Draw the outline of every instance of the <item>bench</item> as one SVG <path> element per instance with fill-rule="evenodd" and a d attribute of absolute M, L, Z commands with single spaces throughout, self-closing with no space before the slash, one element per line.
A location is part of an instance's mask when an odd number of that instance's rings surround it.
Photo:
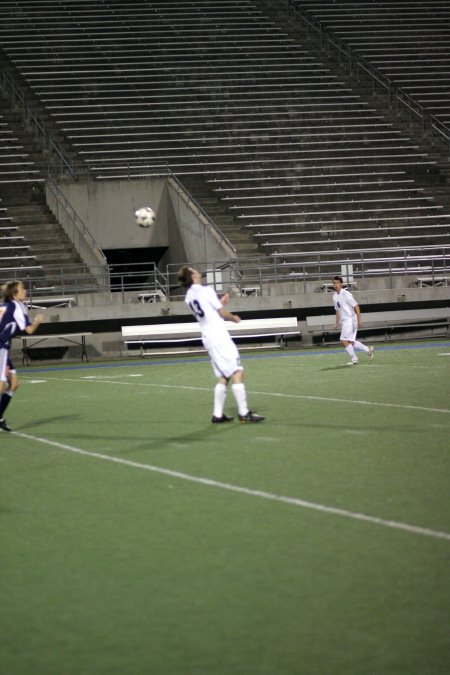
<path fill-rule="evenodd" d="M 380 312 L 362 312 L 362 324 L 361 332 L 384 332 L 384 340 L 388 341 L 390 336 L 397 330 L 408 329 L 431 329 L 431 334 L 435 328 L 445 328 L 448 335 L 450 324 L 450 307 L 443 308 L 408 310 L 400 310 Z M 315 316 L 308 316 L 306 320 L 308 332 L 314 336 L 321 336 L 323 345 L 325 345 L 327 336 L 332 336 L 337 339 L 329 341 L 339 342 L 340 329 L 335 329 L 335 314 Z"/>
<path fill-rule="evenodd" d="M 35 348 L 38 344 L 48 340 L 59 340 L 80 346 L 81 348 L 81 361 L 85 360 L 88 361 L 88 356 L 86 348 L 86 337 L 91 336 L 92 332 L 86 332 L 84 333 L 73 333 L 49 335 L 24 335 L 20 336 L 22 343 L 22 361 L 24 365 L 29 365 L 30 361 L 30 351 Z"/>
<path fill-rule="evenodd" d="M 161 343 L 173 344 L 199 341 L 201 337 L 200 325 L 196 322 L 184 322 L 182 323 L 165 323 L 129 326 L 122 326 L 121 331 L 123 341 L 126 346 L 136 346 L 140 348 L 141 357 L 147 355 L 145 351 L 146 346 Z M 225 322 L 231 336 L 236 339 L 273 337 L 280 348 L 285 348 L 287 338 L 301 335 L 296 317 L 277 317 L 275 318 L 242 320 L 239 324 Z"/>
<path fill-rule="evenodd" d="M 138 301 L 141 303 L 153 303 L 165 301 L 166 297 L 164 293 L 160 290 L 156 290 L 154 291 L 148 291 L 142 292 L 138 294 Z"/>
<path fill-rule="evenodd" d="M 247 287 L 242 287 L 240 291 L 241 297 L 258 296 L 260 295 L 261 290 L 260 286 L 251 286 Z"/>
<path fill-rule="evenodd" d="M 62 307 L 71 307 L 76 303 L 76 299 L 73 297 L 39 297 L 35 298 L 27 299 L 26 303 L 29 309 L 42 309 Z"/>
<path fill-rule="evenodd" d="M 416 278 L 415 283 L 416 286 L 421 287 L 444 286 L 448 286 L 450 281 L 450 276 L 439 276 L 431 275 L 429 276 Z"/>

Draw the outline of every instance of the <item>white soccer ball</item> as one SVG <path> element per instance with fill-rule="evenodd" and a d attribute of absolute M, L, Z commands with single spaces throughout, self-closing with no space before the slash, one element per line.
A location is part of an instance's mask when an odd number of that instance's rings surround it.
<path fill-rule="evenodd" d="M 141 227 L 146 228 L 150 227 L 154 224 L 156 216 L 152 208 L 148 206 L 139 208 L 135 212 L 135 219 L 137 224 Z"/>

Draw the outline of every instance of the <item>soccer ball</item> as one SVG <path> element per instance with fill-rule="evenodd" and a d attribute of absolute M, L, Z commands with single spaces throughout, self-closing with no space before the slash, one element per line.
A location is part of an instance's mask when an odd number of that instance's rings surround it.
<path fill-rule="evenodd" d="M 147 206 L 139 208 L 135 212 L 135 219 L 137 224 L 141 227 L 146 228 L 150 227 L 154 224 L 156 216 L 152 208 Z"/>

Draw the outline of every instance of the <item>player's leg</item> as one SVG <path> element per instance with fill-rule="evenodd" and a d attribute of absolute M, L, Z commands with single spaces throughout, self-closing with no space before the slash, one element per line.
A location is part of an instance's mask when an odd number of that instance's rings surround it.
<path fill-rule="evenodd" d="M 220 402 L 221 391 L 219 387 L 231 379 L 232 385 L 232 392 L 236 402 L 240 421 L 260 421 L 264 418 L 253 413 L 249 410 L 247 402 L 247 396 L 244 381 L 244 372 L 243 367 L 240 361 L 240 356 L 236 346 L 227 333 L 220 340 L 215 339 L 208 349 L 215 374 L 219 378 L 216 386 L 215 397 Z M 222 415 L 219 415 L 220 407 L 214 409 L 213 422 L 222 421 L 232 421 L 224 414 L 222 406 Z"/>
<path fill-rule="evenodd" d="M 358 363 L 358 361 L 354 348 L 353 343 L 347 341 L 341 340 L 341 344 L 342 344 L 346 352 L 349 356 L 352 364 Z"/>
<path fill-rule="evenodd" d="M 349 356 L 351 360 L 350 359 L 349 365 L 354 365 L 358 363 L 358 359 L 355 353 L 354 346 L 354 342 L 356 338 L 356 327 L 355 323 L 351 320 L 342 321 L 341 327 L 341 331 L 340 340 L 346 352 Z"/>
<path fill-rule="evenodd" d="M 20 384 L 17 372 L 14 366 L 10 360 L 9 360 L 8 383 L 8 391 L 15 393 L 17 390 Z"/>
<path fill-rule="evenodd" d="M 244 370 L 240 360 L 240 355 L 235 344 L 230 338 L 226 338 L 216 352 L 217 363 L 222 371 L 227 374 L 232 383 L 231 387 L 233 395 L 237 404 L 239 417 L 247 415 L 249 411 L 247 400 L 246 390 L 244 382 Z"/>
<path fill-rule="evenodd" d="M 0 401 L 0 430 L 7 431 L 11 431 L 11 428 L 6 423 L 4 419 L 3 414 L 11 399 L 11 396 L 6 391 L 7 384 L 9 375 L 8 374 L 9 350 L 2 348 L 0 351 L 0 392 L 1 396 Z"/>
<path fill-rule="evenodd" d="M 249 410 L 247 402 L 247 397 L 246 388 L 244 382 L 244 370 L 240 363 L 240 358 L 236 363 L 236 369 L 232 375 L 231 379 L 232 383 L 231 387 L 238 409 L 239 418 L 248 414 Z"/>
<path fill-rule="evenodd" d="M 217 380 L 214 390 L 212 423 L 222 423 L 234 420 L 223 413 L 227 395 L 227 388 L 230 377 L 230 373 L 227 372 L 222 360 L 222 350 L 220 347 L 220 340 L 213 339 L 216 336 L 207 336 L 203 335 L 202 339 L 204 347 L 207 349 L 210 359 L 212 368 Z"/>
<path fill-rule="evenodd" d="M 363 343 L 357 340 L 355 340 L 354 345 L 354 349 L 358 351 L 362 351 L 366 353 L 368 356 L 371 361 L 373 358 L 374 351 L 374 347 L 371 346 L 369 347 Z"/>
<path fill-rule="evenodd" d="M 227 393 L 227 387 L 229 379 L 221 375 L 218 378 L 214 391 L 214 404 L 212 420 L 213 423 L 222 423 L 232 421 L 233 417 L 229 417 L 224 414 L 224 409 Z M 217 376 L 217 372 L 214 368 L 214 363 L 213 368 Z"/>
<path fill-rule="evenodd" d="M 243 368 L 235 372 L 232 377 L 232 391 L 238 406 L 239 420 L 241 423 L 252 422 L 259 422 L 264 420 L 264 417 L 255 413 L 248 408 L 246 389 L 244 382 L 244 373 Z"/>
<path fill-rule="evenodd" d="M 6 373 L 8 379 L 7 386 L 0 399 L 0 419 L 3 419 L 4 413 L 16 391 L 19 385 L 19 381 L 18 376 L 16 370 L 9 357 L 8 358 L 8 363 Z"/>

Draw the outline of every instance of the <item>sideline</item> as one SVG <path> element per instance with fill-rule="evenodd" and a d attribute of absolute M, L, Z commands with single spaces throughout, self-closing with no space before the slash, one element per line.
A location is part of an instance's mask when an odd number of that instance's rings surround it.
<path fill-rule="evenodd" d="M 122 458 L 86 450 L 41 437 L 19 432 L 12 432 L 16 435 L 27 440 L 37 442 L 91 458 L 111 462 L 138 469 L 164 475 L 202 485 L 241 494 L 308 509 L 403 531 L 414 534 L 450 541 L 450 533 L 443 532 L 427 528 L 420 527 L 397 521 L 380 518 L 329 506 L 322 504 L 249 488 L 172 470 L 158 466 L 136 462 Z"/>

